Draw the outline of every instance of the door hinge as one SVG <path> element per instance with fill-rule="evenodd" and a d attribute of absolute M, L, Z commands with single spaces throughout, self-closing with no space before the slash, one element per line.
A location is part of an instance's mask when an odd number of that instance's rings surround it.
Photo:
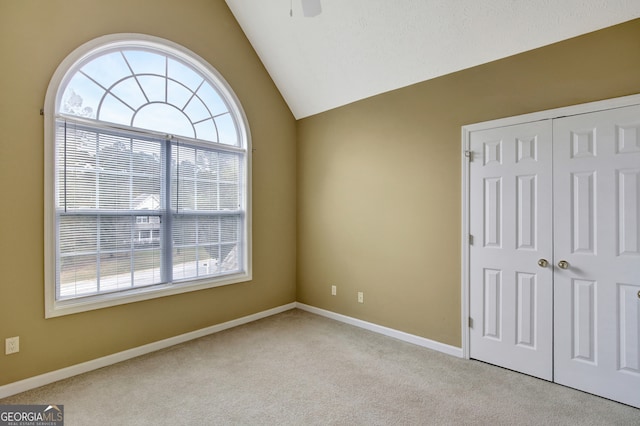
<path fill-rule="evenodd" d="M 468 326 L 469 328 L 473 328 L 473 320 L 470 316 L 468 319 Z"/>
<path fill-rule="evenodd" d="M 465 157 L 467 157 L 471 163 L 472 160 L 473 162 L 473 151 L 467 150 L 465 150 L 464 153 Z"/>
<path fill-rule="evenodd" d="M 473 241 L 474 239 L 473 235 L 469 234 L 468 237 L 468 241 L 469 245 L 473 245 Z"/>

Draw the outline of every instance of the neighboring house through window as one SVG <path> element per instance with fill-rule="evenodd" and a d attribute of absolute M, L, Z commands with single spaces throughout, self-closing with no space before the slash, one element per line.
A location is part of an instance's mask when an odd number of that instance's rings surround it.
<path fill-rule="evenodd" d="M 250 138 L 245 116 L 231 88 L 213 68 L 197 55 L 169 41 L 137 34 L 103 36 L 80 47 L 64 60 L 52 78 L 45 105 L 46 181 L 46 316 L 54 316 L 248 280 L 251 276 L 250 214 Z"/>

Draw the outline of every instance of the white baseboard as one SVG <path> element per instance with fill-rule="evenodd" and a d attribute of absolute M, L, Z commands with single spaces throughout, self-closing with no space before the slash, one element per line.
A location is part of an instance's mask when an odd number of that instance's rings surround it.
<path fill-rule="evenodd" d="M 297 302 L 287 304 L 240 318 L 155 342 L 75 365 L 15 382 L 0 386 L 0 399 L 94 370 L 182 343 L 255 321 L 264 318 L 296 308 L 325 317 L 362 328 L 420 346 L 458 357 L 462 357 L 462 349 L 435 341 L 375 324 Z"/>
<path fill-rule="evenodd" d="M 463 352 L 461 348 L 445 344 L 432 340 L 379 325 L 343 315 L 297 302 L 295 306 L 299 309 L 345 323 L 371 331 L 401 340 L 410 343 L 423 347 L 461 358 L 463 357 Z"/>
<path fill-rule="evenodd" d="M 223 323 L 190 332 L 127 350 L 61 369 L 15 382 L 0 386 L 0 398 L 3 398 L 74 376 L 156 351 L 178 344 L 212 334 L 296 308 L 296 303 L 294 302 Z"/>

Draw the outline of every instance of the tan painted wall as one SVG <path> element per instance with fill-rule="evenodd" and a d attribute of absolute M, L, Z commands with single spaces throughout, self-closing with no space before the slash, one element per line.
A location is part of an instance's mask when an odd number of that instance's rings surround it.
<path fill-rule="evenodd" d="M 0 0 L 0 204 L 0 341 L 4 348 L 4 338 L 20 335 L 20 354 L 6 356 L 0 351 L 0 385 L 187 332 L 295 301 L 296 145 L 295 120 L 223 0 Z M 254 281 L 51 319 L 44 320 L 43 267 L 43 118 L 39 114 L 50 78 L 62 59 L 82 43 L 101 35 L 120 32 L 139 32 L 169 39 L 194 51 L 213 65 L 233 87 L 247 114 L 256 151 L 253 158 L 253 263 Z"/>
<path fill-rule="evenodd" d="M 621 25 L 384 94 L 302 120 L 298 122 L 298 301 L 456 346 L 461 346 L 460 318 L 461 125 L 640 92 L 640 19 Z M 356 291 L 364 291 L 364 304 L 357 304 Z M 338 296 L 330 296 L 331 284 L 338 286 Z"/>

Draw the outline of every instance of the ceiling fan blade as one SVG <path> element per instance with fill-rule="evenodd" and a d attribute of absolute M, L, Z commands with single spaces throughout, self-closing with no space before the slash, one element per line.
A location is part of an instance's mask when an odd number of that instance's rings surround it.
<path fill-rule="evenodd" d="M 322 12 L 321 1 L 319 0 L 301 0 L 302 8 L 304 17 L 314 17 L 318 15 Z"/>

